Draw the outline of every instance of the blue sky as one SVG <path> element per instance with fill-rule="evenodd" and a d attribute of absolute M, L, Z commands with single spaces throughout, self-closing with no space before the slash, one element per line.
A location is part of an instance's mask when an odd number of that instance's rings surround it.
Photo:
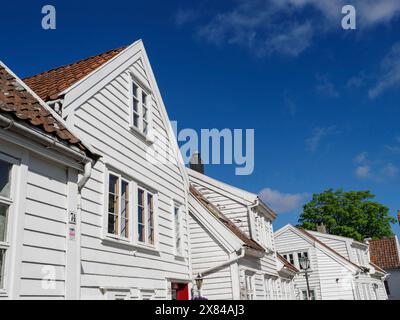
<path fill-rule="evenodd" d="M 208 175 L 261 195 L 280 214 L 275 225 L 276 229 L 287 223 L 296 223 L 302 206 L 314 194 L 329 188 L 342 188 L 346 190 L 370 190 L 377 195 L 377 199 L 389 207 L 393 216 L 400 207 L 399 189 L 400 171 L 400 129 L 399 125 L 400 43 L 398 32 L 400 25 L 400 2 L 396 0 L 319 1 L 315 0 L 185 1 L 127 1 L 115 0 L 111 3 L 103 1 L 15 1 L 2 3 L 2 38 L 0 59 L 21 77 L 33 74 L 142 39 L 146 47 L 171 119 L 178 120 L 178 129 L 189 128 L 232 128 L 255 129 L 255 172 L 249 176 L 235 176 L 234 166 L 206 166 Z M 53 4 L 57 10 L 57 30 L 46 31 L 41 28 L 41 7 L 46 4 Z M 345 30 L 341 28 L 341 7 L 350 2 L 357 9 L 357 30 Z M 399 226 L 395 225 L 395 232 L 400 235 Z"/>

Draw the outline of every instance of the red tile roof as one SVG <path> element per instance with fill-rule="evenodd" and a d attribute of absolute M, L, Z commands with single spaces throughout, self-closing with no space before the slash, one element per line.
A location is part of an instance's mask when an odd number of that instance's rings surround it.
<path fill-rule="evenodd" d="M 40 129 L 49 135 L 55 137 L 59 140 L 66 143 L 77 147 L 83 151 L 88 152 L 79 139 L 66 129 L 64 125 L 51 114 L 32 94 L 28 92 L 10 72 L 0 63 L 0 114 L 9 116 L 18 121 Z"/>
<path fill-rule="evenodd" d="M 285 267 L 296 273 L 300 272 L 299 271 L 298 269 L 289 262 L 282 256 L 278 253 L 277 252 L 277 256 L 279 260 L 283 263 Z"/>
<path fill-rule="evenodd" d="M 190 185 L 190 191 L 193 196 L 214 216 L 220 221 L 244 243 L 248 247 L 257 251 L 265 252 L 265 249 L 255 241 L 251 239 L 243 232 L 229 219 L 222 213 L 207 199 L 192 185 Z"/>
<path fill-rule="evenodd" d="M 393 268 L 400 268 L 400 254 L 396 237 L 391 237 L 386 239 L 376 240 L 370 240 L 369 243 L 371 261 L 380 267 L 384 269 Z"/>
<path fill-rule="evenodd" d="M 84 59 L 77 62 L 56 68 L 34 76 L 23 79 L 26 84 L 40 97 L 45 101 L 56 100 L 62 92 L 76 83 L 117 55 L 127 48 L 126 46 L 120 48 L 114 49 L 101 54 Z"/>

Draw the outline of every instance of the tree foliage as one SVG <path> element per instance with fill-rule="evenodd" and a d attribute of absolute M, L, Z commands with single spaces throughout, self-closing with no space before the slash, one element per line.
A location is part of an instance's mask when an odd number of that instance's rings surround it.
<path fill-rule="evenodd" d="M 322 223 L 326 226 L 327 232 L 334 235 L 350 237 L 362 242 L 366 238 L 381 239 L 381 238 L 393 235 L 391 227 L 391 223 L 396 223 L 395 219 L 389 216 L 389 208 L 373 200 L 376 197 L 369 191 L 353 191 L 345 192 L 341 189 L 336 190 L 330 189 L 320 194 L 314 194 L 312 199 L 309 203 L 305 205 L 299 219 L 300 227 L 310 230 L 317 230 L 317 226 Z"/>

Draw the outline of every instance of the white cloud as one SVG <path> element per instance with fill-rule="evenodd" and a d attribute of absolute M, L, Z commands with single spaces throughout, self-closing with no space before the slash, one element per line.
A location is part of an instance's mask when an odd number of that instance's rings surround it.
<path fill-rule="evenodd" d="M 381 68 L 382 70 L 380 75 L 375 86 L 370 89 L 368 93 L 369 97 L 373 99 L 377 97 L 387 90 L 393 87 L 396 87 L 400 85 L 400 41 L 399 43 L 394 44 L 390 51 L 383 60 L 381 64 Z"/>
<path fill-rule="evenodd" d="M 335 86 L 331 81 L 327 75 L 317 75 L 316 78 L 318 82 L 316 86 L 317 91 L 322 95 L 325 96 L 332 98 L 336 98 L 340 95 Z"/>
<path fill-rule="evenodd" d="M 356 175 L 360 178 L 367 178 L 371 177 L 371 170 L 370 166 L 366 165 L 361 166 L 357 167 L 356 171 Z"/>
<path fill-rule="evenodd" d="M 300 208 L 308 197 L 309 195 L 306 193 L 299 193 L 295 194 L 283 193 L 279 191 L 268 188 L 264 188 L 260 193 L 261 200 L 270 206 L 275 212 L 280 213 L 286 213 Z"/>
<path fill-rule="evenodd" d="M 362 164 L 366 162 L 367 160 L 368 153 L 367 152 L 363 152 L 359 154 L 354 158 L 354 162 L 358 164 Z"/>
<path fill-rule="evenodd" d="M 398 174 L 399 170 L 396 166 L 390 163 L 389 164 L 385 166 L 382 170 L 382 175 L 390 178 L 394 178 Z"/>
<path fill-rule="evenodd" d="M 330 127 L 318 127 L 314 129 L 311 137 L 306 140 L 306 145 L 308 150 L 312 152 L 316 151 L 320 145 L 321 141 L 328 136 L 338 133 L 337 132 L 335 125 Z"/>
<path fill-rule="evenodd" d="M 176 14 L 175 17 L 175 23 L 177 26 L 181 26 L 188 23 L 191 23 L 199 18 L 201 15 L 200 11 L 196 9 L 179 9 Z"/>
<path fill-rule="evenodd" d="M 276 53 L 292 56 L 297 56 L 312 45 L 313 40 L 317 36 L 314 30 L 318 30 L 318 35 L 330 32 L 338 32 L 342 17 L 341 10 L 343 6 L 348 4 L 348 0 L 240 0 L 236 0 L 231 8 L 216 14 L 207 22 L 199 28 L 199 35 L 211 42 L 218 45 L 226 43 L 246 47 L 257 55 L 266 55 Z M 388 23 L 400 13 L 400 0 L 353 0 L 351 4 L 355 6 L 357 13 L 357 27 L 364 30 L 382 23 Z M 186 21 L 181 17 L 178 21 Z"/>

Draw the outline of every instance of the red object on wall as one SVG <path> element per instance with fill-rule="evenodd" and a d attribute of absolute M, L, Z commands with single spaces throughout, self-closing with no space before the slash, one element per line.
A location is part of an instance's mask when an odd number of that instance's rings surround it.
<path fill-rule="evenodd" d="M 188 284 L 182 283 L 172 283 L 171 285 L 173 293 L 172 295 L 172 299 L 175 300 L 189 300 L 189 291 Z"/>

